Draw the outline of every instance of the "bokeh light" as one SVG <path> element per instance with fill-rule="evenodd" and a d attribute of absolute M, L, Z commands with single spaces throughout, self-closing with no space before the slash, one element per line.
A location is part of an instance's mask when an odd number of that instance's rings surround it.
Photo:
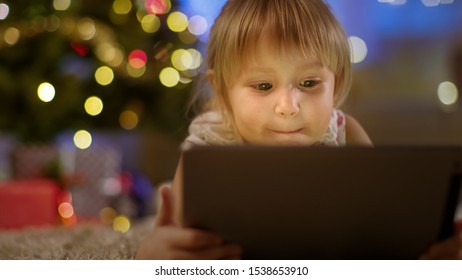
<path fill-rule="evenodd" d="M 123 63 L 124 59 L 123 60 L 124 55 L 121 49 L 117 48 L 114 48 L 115 54 L 113 58 L 109 61 L 107 62 L 108 64 L 109 65 L 113 67 L 117 67 L 121 65 Z"/>
<path fill-rule="evenodd" d="M 8 44 L 12 46 L 16 44 L 19 40 L 21 34 L 20 33 L 19 29 L 18 29 L 14 27 L 10 27 L 9 29 L 8 27 L 4 33 L 4 41 Z"/>
<path fill-rule="evenodd" d="M 424 6 L 429 7 L 434 7 L 439 5 L 440 4 L 440 0 L 421 0 L 424 5 Z"/>
<path fill-rule="evenodd" d="M 359 63 L 365 60 L 366 57 L 368 52 L 368 49 L 366 44 L 365 41 L 358 37 L 354 36 L 350 36 L 349 38 L 350 46 L 351 62 L 354 63 Z"/>
<path fill-rule="evenodd" d="M 86 56 L 88 54 L 89 50 L 88 46 L 81 44 L 75 43 L 71 43 L 71 46 L 73 50 L 81 56 Z"/>
<path fill-rule="evenodd" d="M 59 29 L 60 25 L 61 25 L 61 21 L 59 17 L 53 14 L 49 17 L 48 17 L 46 21 L 45 28 L 48 32 L 53 32 Z"/>
<path fill-rule="evenodd" d="M 126 110 L 122 112 L 119 117 L 119 122 L 121 127 L 127 130 L 131 130 L 137 127 L 139 119 L 137 114 L 134 111 L 130 110 Z"/>
<path fill-rule="evenodd" d="M 117 216 L 117 212 L 114 208 L 110 207 L 105 207 L 101 209 L 99 213 L 99 216 L 102 222 L 107 225 L 112 224 L 114 220 Z"/>
<path fill-rule="evenodd" d="M 86 149 L 90 146 L 92 142 L 92 138 L 91 134 L 88 131 L 84 130 L 80 130 L 76 132 L 73 139 L 74 141 L 75 146 L 80 149 Z"/>
<path fill-rule="evenodd" d="M 192 48 L 187 50 L 191 55 L 193 59 L 191 64 L 190 69 L 195 70 L 193 69 L 198 69 L 202 64 L 203 60 L 202 55 L 198 50 Z"/>
<path fill-rule="evenodd" d="M 145 7 L 147 12 L 151 14 L 165 14 L 169 12 L 171 8 L 171 1 L 169 0 L 145 0 Z"/>
<path fill-rule="evenodd" d="M 189 24 L 188 19 L 186 15 L 178 11 L 174 12 L 173 12 L 168 16 L 167 20 L 167 24 L 170 29 L 174 32 L 181 32 L 187 29 Z"/>
<path fill-rule="evenodd" d="M 142 8 L 138 8 L 136 12 L 136 17 L 139 22 L 141 22 L 143 17 L 146 16 L 146 10 L 145 10 Z"/>
<path fill-rule="evenodd" d="M 73 226 L 77 224 L 77 217 L 75 213 L 74 211 L 74 213 L 71 217 L 67 218 L 61 217 L 61 221 L 64 226 Z"/>
<path fill-rule="evenodd" d="M 113 230 L 117 232 L 125 233 L 129 231 L 130 227 L 130 221 L 128 217 L 124 215 L 120 215 L 116 217 L 113 222 Z"/>
<path fill-rule="evenodd" d="M 60 32 L 68 36 L 72 34 L 75 30 L 76 26 L 76 22 L 73 19 L 65 17 L 66 18 L 61 18 Z"/>
<path fill-rule="evenodd" d="M 208 28 L 208 24 L 206 19 L 204 17 L 197 15 L 192 17 L 189 20 L 188 28 L 191 34 L 198 36 L 203 34 L 207 32 Z"/>
<path fill-rule="evenodd" d="M 448 106 L 453 105 L 457 102 L 459 95 L 458 89 L 454 83 L 447 81 L 446 81 L 439 84 L 437 93 L 439 101 L 444 105 Z"/>
<path fill-rule="evenodd" d="M 141 20 L 141 25 L 143 30 L 147 33 L 154 33 L 158 31 L 161 25 L 160 19 L 154 14 L 147 14 L 149 15 L 145 15 Z"/>
<path fill-rule="evenodd" d="M 378 2 L 382 3 L 386 3 L 394 5 L 402 5 L 406 4 L 407 0 L 378 0 Z"/>
<path fill-rule="evenodd" d="M 182 76 L 181 78 L 180 76 L 180 83 L 184 84 L 188 84 L 192 82 L 193 80 L 190 78 Z"/>
<path fill-rule="evenodd" d="M 116 54 L 116 49 L 110 44 L 106 42 L 99 44 L 96 47 L 95 53 L 98 58 L 103 61 L 107 63 L 111 61 L 115 58 Z"/>
<path fill-rule="evenodd" d="M 95 24 L 93 20 L 89 18 L 81 18 L 77 24 L 77 29 L 80 36 L 82 40 L 88 40 L 92 39 L 95 35 L 96 33 L 96 29 Z"/>
<path fill-rule="evenodd" d="M 378 2 L 384 3 L 388 3 L 394 5 L 402 5 L 406 4 L 407 0 L 378 0 Z"/>
<path fill-rule="evenodd" d="M 53 8 L 58 11 L 63 11 L 68 10 L 71 4 L 71 0 L 54 0 L 53 3 Z"/>
<path fill-rule="evenodd" d="M 170 88 L 175 86 L 179 83 L 180 77 L 180 76 L 179 72 L 175 69 L 171 67 L 167 67 L 163 69 L 162 69 L 159 75 L 160 82 L 165 86 Z"/>
<path fill-rule="evenodd" d="M 153 50 L 154 57 L 156 60 L 160 60 L 163 61 L 168 58 L 170 54 L 170 50 L 172 49 L 174 45 L 172 43 L 168 42 L 159 42 L 154 45 Z"/>
<path fill-rule="evenodd" d="M 115 13 L 118 14 L 127 14 L 131 11 L 132 7 L 132 3 L 131 0 L 115 0 L 113 3 L 112 7 Z"/>
<path fill-rule="evenodd" d="M 74 210 L 72 204 L 68 202 L 62 202 L 58 207 L 58 212 L 61 217 L 66 219 L 71 218 L 74 214 Z"/>
<path fill-rule="evenodd" d="M 100 66 L 95 72 L 95 78 L 98 84 L 102 85 L 103 86 L 109 85 L 113 80 L 114 78 L 114 73 L 112 69 L 106 66 Z"/>
<path fill-rule="evenodd" d="M 113 67 L 117 67 L 121 65 L 123 62 L 123 53 L 119 48 L 115 47 L 112 44 L 105 42 L 102 43 L 97 45 L 96 48 L 95 53 L 98 58 L 102 61 Z"/>
<path fill-rule="evenodd" d="M 9 12 L 9 7 L 8 5 L 4 3 L 0 3 L 0 20 L 3 20 L 8 16 Z"/>
<path fill-rule="evenodd" d="M 184 31 L 179 33 L 178 35 L 181 42 L 187 45 L 196 43 L 197 39 L 197 37 L 189 32 L 188 28 L 187 30 Z"/>
<path fill-rule="evenodd" d="M 103 108 L 103 104 L 102 100 L 98 97 L 94 96 L 92 96 L 86 99 L 84 106 L 86 113 L 92 116 L 96 116 L 100 114 L 102 112 Z"/>
<path fill-rule="evenodd" d="M 49 102 L 53 100 L 55 96 L 55 89 L 53 85 L 47 82 L 45 82 L 40 84 L 37 90 L 37 93 L 40 100 L 44 102 Z"/>
<path fill-rule="evenodd" d="M 142 68 L 146 65 L 147 61 L 147 56 L 145 52 L 141 50 L 138 49 L 131 51 L 128 57 L 128 61 L 131 66 L 136 69 L 138 69 Z"/>
<path fill-rule="evenodd" d="M 138 78 L 144 75 L 146 71 L 146 66 L 144 65 L 140 68 L 134 68 L 129 62 L 126 66 L 127 74 L 134 78 Z"/>
<path fill-rule="evenodd" d="M 114 177 L 109 177 L 103 180 L 102 189 L 101 189 L 104 194 L 110 196 L 114 196 L 119 195 L 122 191 L 122 186 L 119 179 Z"/>
<path fill-rule="evenodd" d="M 191 67 L 193 63 L 193 58 L 190 52 L 187 51 L 183 49 L 178 49 L 173 52 L 171 56 L 171 60 L 172 64 L 177 70 L 181 71 L 185 71 L 191 68 Z"/>

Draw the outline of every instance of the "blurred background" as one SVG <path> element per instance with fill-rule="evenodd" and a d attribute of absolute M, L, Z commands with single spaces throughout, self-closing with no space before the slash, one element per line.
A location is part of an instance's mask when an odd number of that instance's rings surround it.
<path fill-rule="evenodd" d="M 0 0 L 0 181 L 8 182 L 27 179 L 48 178 L 58 181 L 62 188 L 72 192 L 74 210 L 82 216 L 100 215 L 102 209 L 125 213 L 129 216 L 142 216 L 152 211 L 153 188 L 172 178 L 179 154 L 178 146 L 186 134 L 189 121 L 186 105 L 196 78 L 203 70 L 203 56 L 209 30 L 225 0 L 56 0 L 14 1 Z M 462 145 L 462 116 L 458 91 L 462 88 L 462 0 L 326 0 L 347 31 L 352 46 L 354 69 L 354 82 L 350 96 L 343 108 L 361 122 L 376 145 Z"/>

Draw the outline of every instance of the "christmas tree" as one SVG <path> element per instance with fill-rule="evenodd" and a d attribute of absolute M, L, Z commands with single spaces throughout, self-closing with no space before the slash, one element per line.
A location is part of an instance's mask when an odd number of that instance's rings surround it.
<path fill-rule="evenodd" d="M 34 1 L 0 1 L 0 131 L 13 134 L 23 141 L 50 141 L 61 132 L 98 129 L 104 130 L 131 129 L 149 127 L 182 138 L 187 127 L 185 113 L 194 78 L 198 75 L 203 56 L 196 49 L 199 35 L 206 32 L 201 18 L 188 17 L 181 12 L 178 1 L 162 0 L 102 0 L 98 1 L 84 0 L 38 0 Z"/>

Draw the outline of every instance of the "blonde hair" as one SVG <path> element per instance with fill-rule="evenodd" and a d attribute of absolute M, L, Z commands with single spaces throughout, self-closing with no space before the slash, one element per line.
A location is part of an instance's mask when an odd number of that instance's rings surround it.
<path fill-rule="evenodd" d="M 299 48 L 304 56 L 309 57 L 326 66 L 333 72 L 335 77 L 334 100 L 334 106 L 339 107 L 345 99 L 351 86 L 351 72 L 350 53 L 348 41 L 343 29 L 331 12 L 328 6 L 321 0 L 228 0 L 211 29 L 207 52 L 207 68 L 212 70 L 211 81 L 213 92 L 204 107 L 208 110 L 221 110 L 231 112 L 227 96 L 228 90 L 251 54 L 254 52 L 254 47 L 261 38 L 262 34 L 266 34 L 279 49 L 286 50 L 295 47 Z"/>

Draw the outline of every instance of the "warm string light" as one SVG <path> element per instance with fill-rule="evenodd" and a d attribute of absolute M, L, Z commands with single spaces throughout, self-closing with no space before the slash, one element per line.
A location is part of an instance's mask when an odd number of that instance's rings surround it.
<path fill-rule="evenodd" d="M 438 87 L 437 94 L 439 100 L 442 105 L 450 107 L 450 106 L 454 106 L 457 102 L 459 97 L 459 92 L 457 86 L 453 83 L 449 81 L 445 81 L 441 83 L 440 83 Z"/>
<path fill-rule="evenodd" d="M 122 128 L 126 130 L 131 130 L 137 127 L 139 120 L 138 114 L 132 110 L 126 110 L 122 112 L 119 117 L 119 123 Z"/>
<path fill-rule="evenodd" d="M 78 148 L 83 150 L 89 148 L 92 142 L 92 137 L 90 133 L 88 131 L 84 130 L 80 130 L 75 133 L 73 138 L 74 142 L 74 145 Z"/>
<path fill-rule="evenodd" d="M 38 86 L 37 93 L 40 100 L 44 102 L 49 102 L 53 100 L 55 96 L 55 89 L 53 85 L 47 82 L 43 82 L 45 83 L 42 83 Z"/>
<path fill-rule="evenodd" d="M 20 30 L 15 27 L 10 27 L 6 29 L 4 33 L 4 39 L 5 43 L 11 46 L 12 46 L 16 45 L 20 38 L 21 34 Z"/>
<path fill-rule="evenodd" d="M 131 0 L 115 0 L 113 3 L 112 7 L 115 13 L 118 14 L 125 15 L 123 14 L 128 14 L 132 9 L 132 4 Z"/>
<path fill-rule="evenodd" d="M 95 79 L 97 83 L 103 86 L 107 86 L 107 85 L 111 84 L 114 78 L 114 73 L 112 69 L 110 67 L 106 66 L 100 66 L 95 72 Z"/>
<path fill-rule="evenodd" d="M 113 222 L 113 230 L 117 232 L 125 233 L 128 232 L 131 226 L 130 220 L 127 216 L 123 215 L 120 215 L 116 217 Z"/>
<path fill-rule="evenodd" d="M 143 31 L 147 33 L 155 33 L 159 30 L 161 26 L 161 22 L 159 18 L 159 17 L 154 14 L 147 14 L 149 15 L 144 15 L 140 21 Z"/>
<path fill-rule="evenodd" d="M 58 212 L 61 222 L 64 226 L 72 226 L 76 224 L 77 222 L 77 216 L 74 210 L 74 208 L 72 204 L 72 195 L 70 192 L 64 191 L 58 195 L 57 202 L 58 207 L 57 208 Z"/>
<path fill-rule="evenodd" d="M 171 1 L 169 0 L 145 0 L 145 7 L 147 12 L 153 14 L 165 14 L 169 12 L 171 8 Z"/>
<path fill-rule="evenodd" d="M 103 108 L 103 103 L 101 99 L 99 97 L 95 96 L 90 96 L 92 97 L 87 98 L 84 105 L 86 113 L 92 116 L 96 116 L 100 114 L 102 112 Z"/>
<path fill-rule="evenodd" d="M 102 223 L 108 225 L 112 225 L 113 230 L 116 232 L 125 233 L 129 231 L 131 227 L 131 222 L 129 217 L 125 215 L 121 214 L 118 213 L 117 210 L 111 207 L 105 207 L 100 210 L 99 215 L 100 219 Z"/>
<path fill-rule="evenodd" d="M 71 4 L 71 0 L 54 0 L 53 3 L 53 8 L 58 11 L 63 11 L 68 10 Z"/>
<path fill-rule="evenodd" d="M 147 62 L 147 56 L 145 52 L 141 50 L 138 49 L 131 51 L 128 57 L 128 61 L 129 63 L 132 67 L 137 69 L 145 67 L 145 66 Z"/>
<path fill-rule="evenodd" d="M 187 29 L 188 27 L 188 19 L 186 15 L 181 12 L 177 11 L 170 13 L 167 19 L 167 24 L 171 31 L 179 33 Z"/>

